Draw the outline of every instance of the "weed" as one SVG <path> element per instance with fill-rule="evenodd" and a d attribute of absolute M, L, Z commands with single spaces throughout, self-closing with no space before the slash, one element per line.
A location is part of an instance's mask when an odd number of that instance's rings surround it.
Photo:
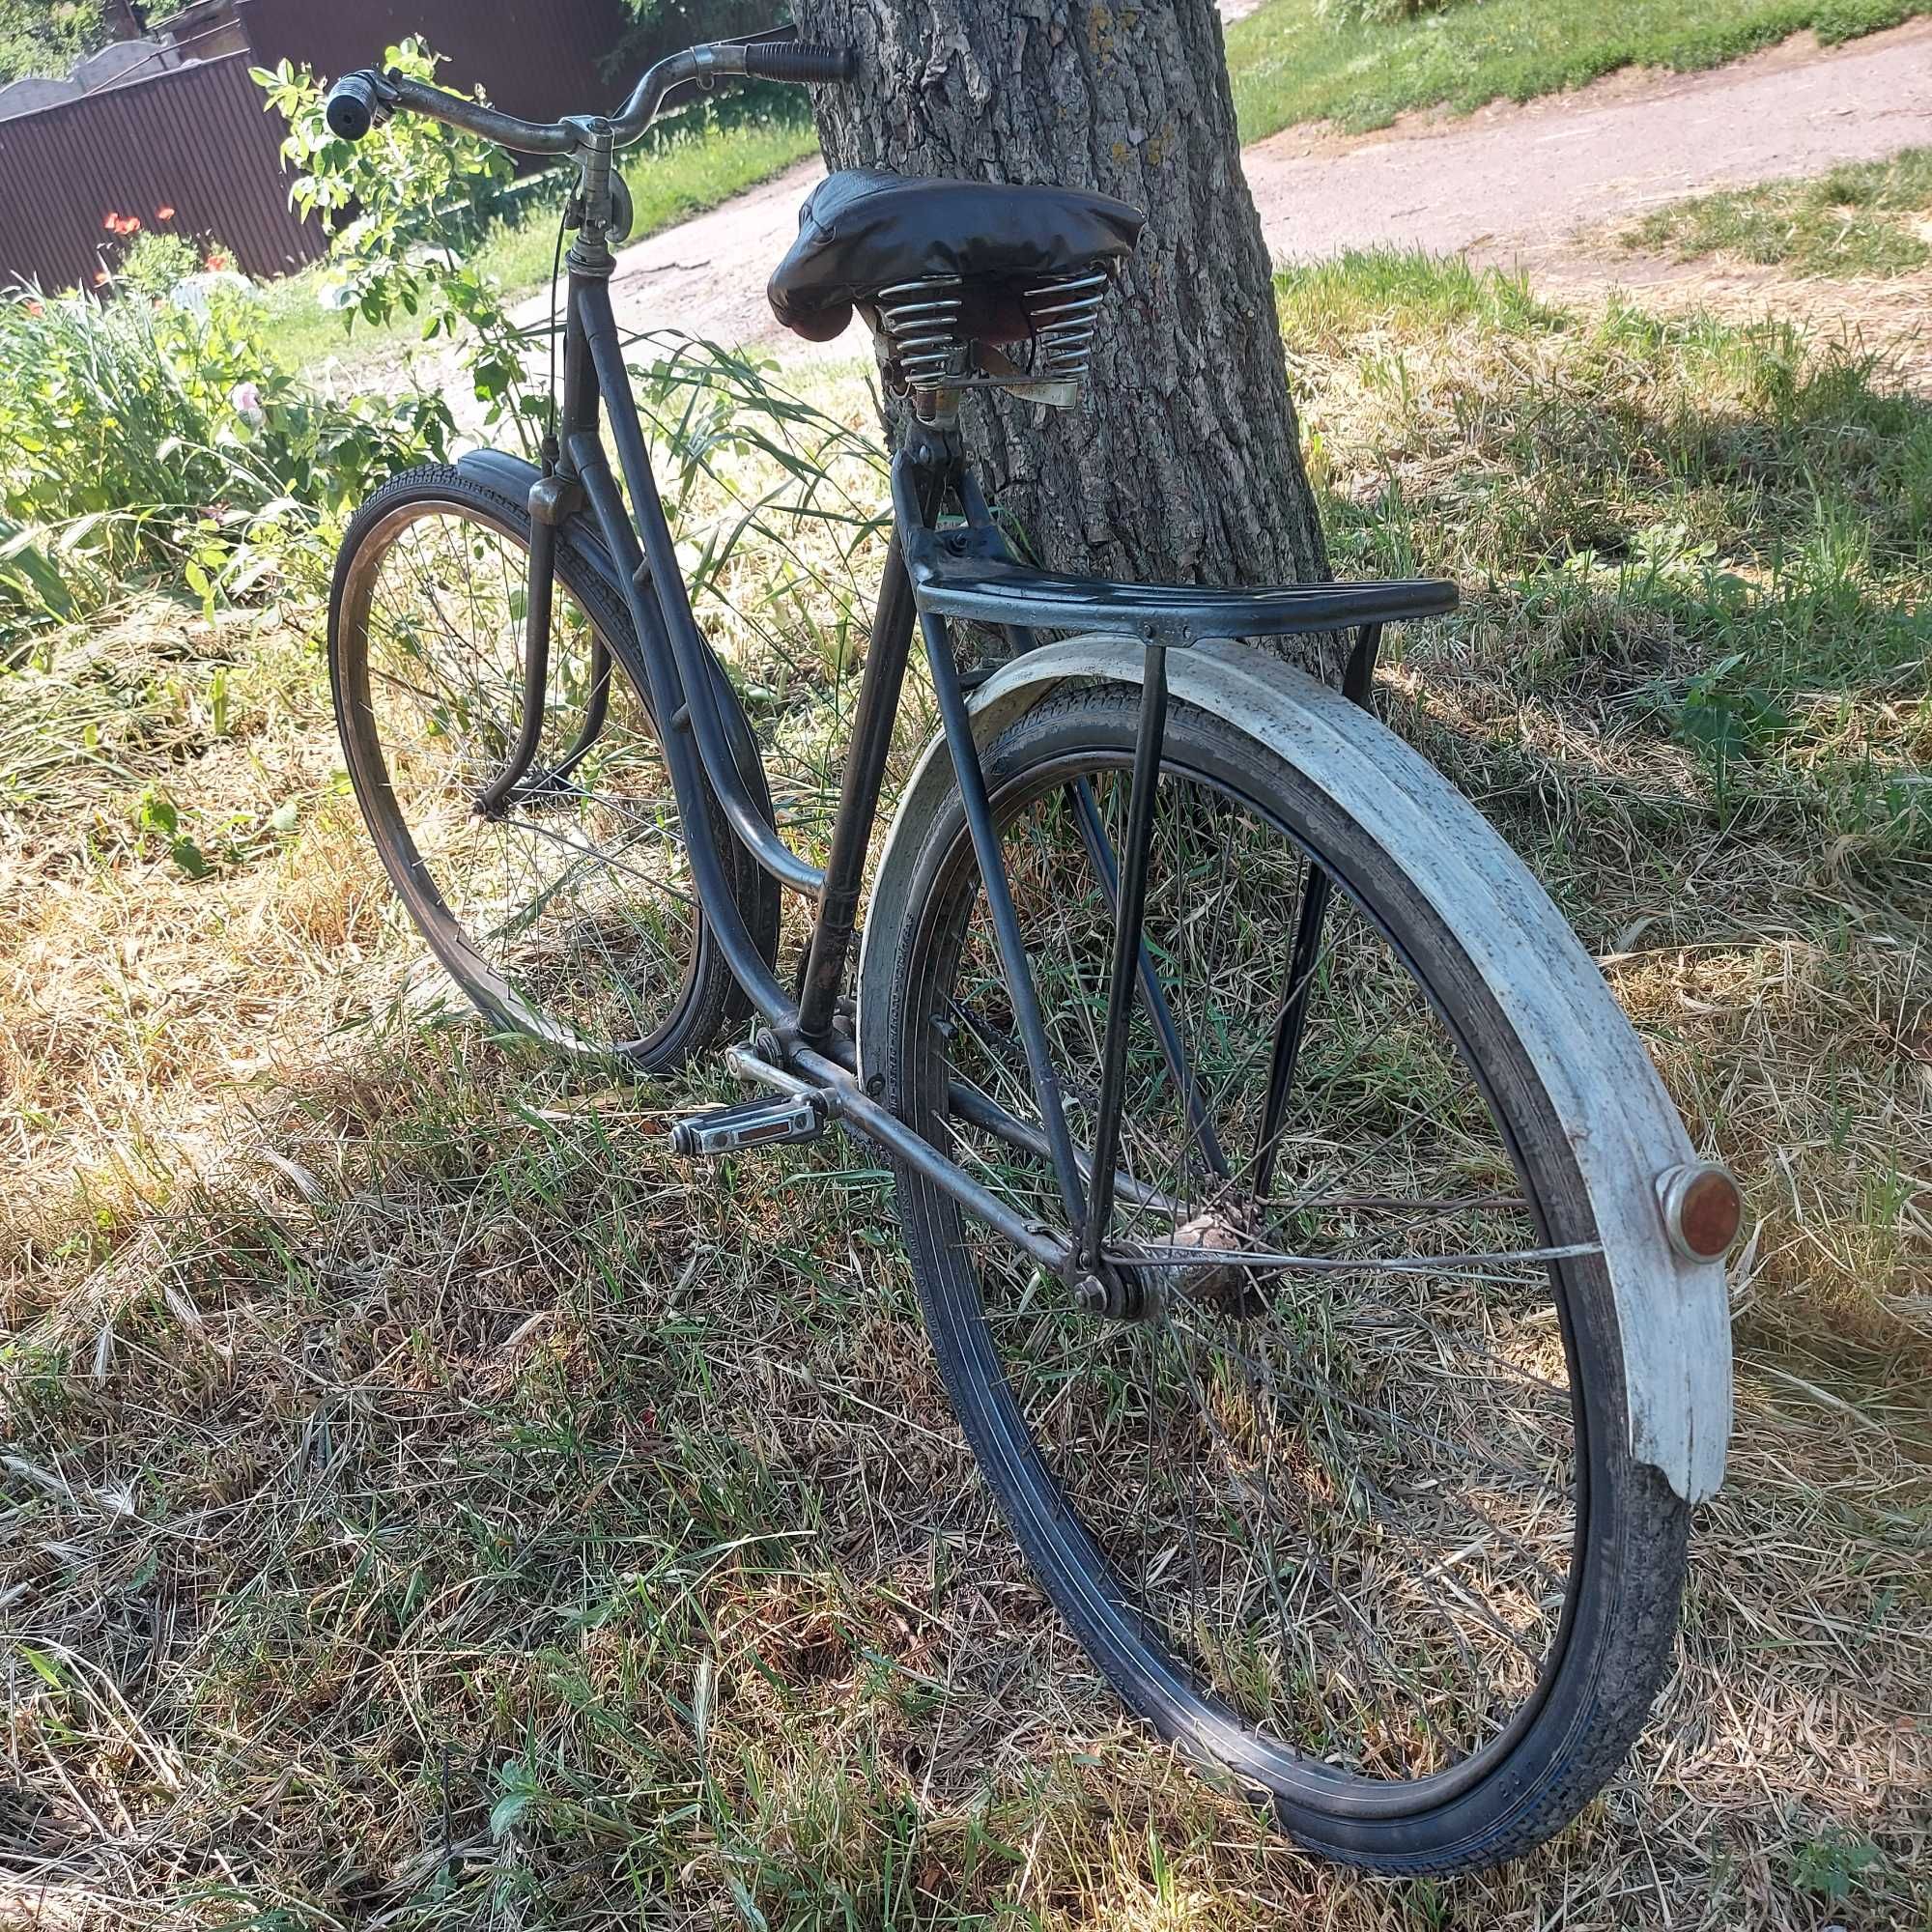
<path fill-rule="evenodd" d="M 1625 246 L 1672 254 L 1681 261 L 1719 253 L 1809 276 L 1893 276 L 1923 267 L 1932 257 L 1921 217 L 1932 209 L 1932 149 L 1911 149 L 1883 161 L 1844 164 L 1813 178 L 1712 193 L 1668 203 L 1625 231 Z"/>
<path fill-rule="evenodd" d="M 325 400 L 282 371 L 265 347 L 259 318 L 244 300 L 216 298 L 204 316 L 148 302 L 16 292 L 0 298 L 0 418 L 11 430 L 0 459 L 0 522 L 11 522 L 12 534 L 0 552 L 0 653 L 48 621 L 86 614 L 107 600 L 129 575 L 189 569 L 196 594 L 246 591 L 288 561 L 289 541 L 309 530 L 317 514 L 353 501 L 388 471 L 443 447 L 451 421 L 437 398 Z"/>
<path fill-rule="evenodd" d="M 1843 1901 L 1861 1886 L 1862 1876 L 1881 1861 L 1882 1855 L 1876 1845 L 1837 1833 L 1830 1833 L 1793 1845 L 1790 1860 L 1790 1878 L 1796 1888 L 1833 1901 Z"/>
<path fill-rule="evenodd" d="M 1435 8 L 1387 0 L 1267 0 L 1226 30 L 1227 54 L 1242 138 L 1251 142 L 1295 122 L 1330 121 L 1351 131 L 1382 126 L 1404 111 L 1439 107 L 1464 114 L 1495 99 L 1524 99 L 1575 87 L 1630 65 L 1686 70 L 1717 66 L 1809 27 L 1828 43 L 1847 40 L 1926 12 L 1919 0 L 1492 0 Z"/>

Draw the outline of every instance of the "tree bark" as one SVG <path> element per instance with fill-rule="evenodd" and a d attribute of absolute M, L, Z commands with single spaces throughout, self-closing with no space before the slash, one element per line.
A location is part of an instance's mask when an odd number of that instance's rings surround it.
<path fill-rule="evenodd" d="M 1081 408 L 1056 412 L 1006 400 L 967 405 L 967 438 L 993 493 L 1051 566 L 1122 578 L 1246 584 L 1326 577 L 1325 548 L 1300 457 L 1265 244 L 1243 175 L 1218 14 L 1212 0 L 1172 0 L 1115 9 L 1093 0 L 795 0 L 801 39 L 854 48 L 861 71 L 853 85 L 815 91 L 821 141 L 829 165 L 1091 188 L 1131 203 L 1149 217 L 1138 249 L 1103 313 Z"/>

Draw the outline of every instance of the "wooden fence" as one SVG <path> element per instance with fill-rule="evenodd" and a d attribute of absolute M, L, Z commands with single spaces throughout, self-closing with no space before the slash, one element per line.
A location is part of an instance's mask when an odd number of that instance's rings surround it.
<path fill-rule="evenodd" d="M 188 65 L 0 123 L 0 279 L 35 282 L 48 290 L 93 283 L 113 242 L 104 225 L 109 214 L 137 217 L 147 228 L 218 238 L 242 270 L 257 278 L 280 274 L 322 256 L 327 242 L 318 223 L 298 219 L 291 209 L 279 148 L 285 129 L 250 76 L 251 56 L 237 54 Z"/>
<path fill-rule="evenodd" d="M 493 102 L 517 116 L 538 120 L 606 110 L 623 90 L 622 78 L 607 78 L 605 70 L 633 17 L 621 0 L 242 0 L 238 10 L 261 66 L 273 67 L 284 57 L 327 77 L 381 63 L 386 47 L 414 33 L 445 59 L 437 75 L 440 83 L 464 93 L 480 85 Z"/>

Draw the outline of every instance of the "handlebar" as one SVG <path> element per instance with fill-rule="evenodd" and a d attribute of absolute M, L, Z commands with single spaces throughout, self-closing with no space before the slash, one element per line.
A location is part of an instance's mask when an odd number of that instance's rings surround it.
<path fill-rule="evenodd" d="M 608 128 L 611 149 L 629 147 L 647 131 L 667 92 L 686 81 L 743 76 L 808 85 L 850 80 L 856 72 L 856 57 L 848 50 L 799 44 L 774 38 L 755 42 L 731 42 L 703 44 L 660 61 L 645 73 L 620 110 L 608 124 L 593 117 L 568 117 L 553 123 L 537 123 L 506 115 L 476 101 L 391 71 L 362 70 L 343 76 L 329 89 L 325 111 L 328 128 L 340 138 L 357 142 L 397 108 L 422 113 L 515 152 L 557 156 L 577 153 Z"/>
<path fill-rule="evenodd" d="M 780 82 L 806 85 L 848 82 L 856 76 L 857 61 L 852 50 L 768 41 L 745 46 L 745 72 L 750 76 Z"/>
<path fill-rule="evenodd" d="M 330 130 L 339 137 L 353 142 L 361 140 L 376 123 L 382 106 L 369 73 L 357 71 L 344 76 L 331 88 L 326 102 L 326 118 Z"/>

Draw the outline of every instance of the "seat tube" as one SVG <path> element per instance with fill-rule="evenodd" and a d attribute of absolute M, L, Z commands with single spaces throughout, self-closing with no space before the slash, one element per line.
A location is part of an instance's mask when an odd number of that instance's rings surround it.
<path fill-rule="evenodd" d="M 853 716 L 846 762 L 818 908 L 804 967 L 798 1031 L 807 1043 L 819 1043 L 830 1036 L 855 925 L 867 858 L 910 651 L 916 608 L 899 531 L 895 526 L 889 547 L 863 675 Z M 923 520 L 930 527 L 943 502 L 950 479 L 943 459 L 929 446 L 914 486 Z M 895 463 L 916 461 L 902 450 Z"/>
<path fill-rule="evenodd" d="M 1026 951 L 986 783 L 944 619 L 927 611 L 920 618 L 948 746 L 960 792 L 1003 972 L 1042 1118 L 1042 1124 L 1063 1203 L 1077 1239 L 1086 1222 L 1086 1197 L 1077 1158 L 1065 1118 L 1064 1098 Z"/>

